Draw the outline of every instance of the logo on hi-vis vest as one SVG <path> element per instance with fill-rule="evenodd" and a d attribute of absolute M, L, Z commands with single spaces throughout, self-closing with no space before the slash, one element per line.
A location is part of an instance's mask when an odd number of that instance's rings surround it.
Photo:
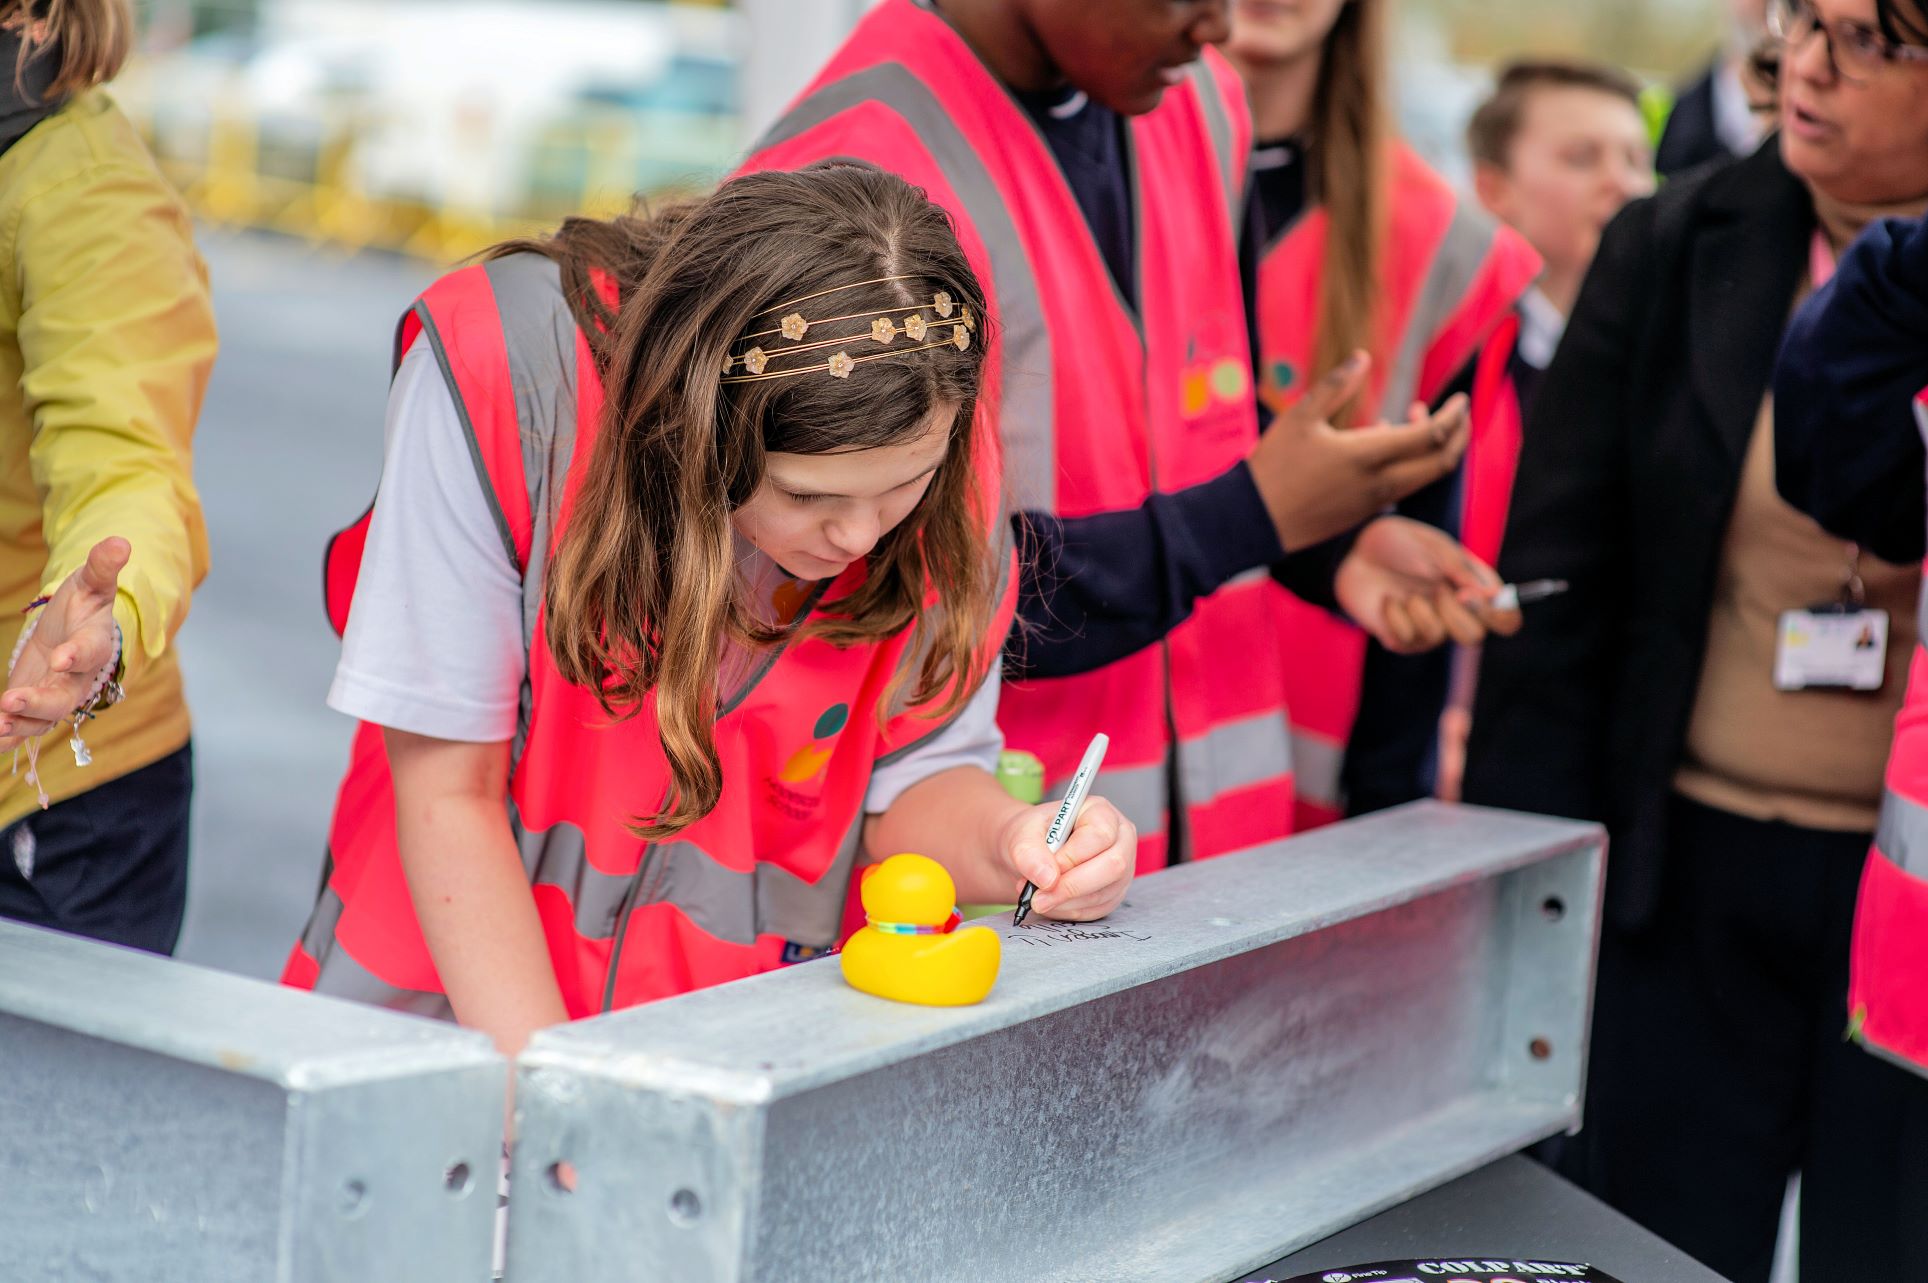
<path fill-rule="evenodd" d="M 811 585 L 794 579 L 786 579 L 776 585 L 771 594 L 771 600 L 777 624 L 787 624 L 793 623 L 810 599 Z"/>
<path fill-rule="evenodd" d="M 1233 317 L 1214 315 L 1202 319 L 1186 343 L 1184 366 L 1179 376 L 1180 415 L 1191 441 L 1240 438 L 1251 433 L 1252 376 L 1244 327 Z"/>
<path fill-rule="evenodd" d="M 822 776 L 835 747 L 836 738 L 846 725 L 849 717 L 849 705 L 840 702 L 829 707 L 818 718 L 812 730 L 812 740 L 793 751 L 770 783 L 771 801 L 792 818 L 799 820 L 809 819 L 821 805 L 821 794 L 805 790 Z"/>
<path fill-rule="evenodd" d="M 1186 419 L 1197 418 L 1215 403 L 1241 404 L 1250 392 L 1249 373 L 1245 361 L 1225 357 L 1216 362 L 1192 364 L 1184 372 L 1181 383 L 1181 408 Z"/>

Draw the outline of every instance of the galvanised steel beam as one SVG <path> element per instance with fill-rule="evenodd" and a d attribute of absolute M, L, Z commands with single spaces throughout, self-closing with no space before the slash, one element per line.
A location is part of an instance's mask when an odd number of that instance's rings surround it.
<path fill-rule="evenodd" d="M 0 922 L 0 1275 L 9 1283 L 76 1280 L 154 1283 L 375 1283 L 382 1280 L 481 1282 L 489 1271 L 508 1066 L 481 1035 L 437 1022 L 313 995 L 12 923 Z"/>
<path fill-rule="evenodd" d="M 848 989 L 831 960 L 540 1033 L 518 1065 L 518 1136 L 508 1244 L 514 1283 L 763 1283 L 807 1279 L 1221 1282 L 1578 1121 L 1605 842 L 1595 826 L 1426 803 L 1297 838 L 1275 849 L 1176 868 L 1139 880 L 1121 911 L 1091 927 L 1004 927 L 1004 973 L 989 1000 L 971 1009 L 895 1006 Z"/>

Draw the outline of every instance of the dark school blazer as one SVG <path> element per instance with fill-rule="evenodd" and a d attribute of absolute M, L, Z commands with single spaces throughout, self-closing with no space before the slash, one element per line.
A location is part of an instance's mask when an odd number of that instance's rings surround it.
<path fill-rule="evenodd" d="M 1609 225 L 1561 346 L 1530 409 L 1499 572 L 1511 583 L 1546 577 L 1570 580 L 1571 592 L 1528 607 L 1520 635 L 1484 647 L 1464 788 L 1466 801 L 1604 822 L 1610 830 L 1607 913 L 1617 926 L 1636 929 L 1651 917 L 1659 896 L 1672 786 L 1700 676 L 1716 570 L 1746 453 L 1809 254 L 1816 217 L 1808 191 L 1782 164 L 1776 136 L 1752 156 L 1667 183 L 1656 196 L 1633 203 Z"/>
<path fill-rule="evenodd" d="M 1655 168 L 1659 173 L 1671 177 L 1712 161 L 1733 158 L 1733 154 L 1719 135 L 1716 125 L 1715 83 L 1722 70 L 1722 62 L 1718 57 L 1693 83 L 1681 92 L 1670 113 L 1655 152 Z"/>

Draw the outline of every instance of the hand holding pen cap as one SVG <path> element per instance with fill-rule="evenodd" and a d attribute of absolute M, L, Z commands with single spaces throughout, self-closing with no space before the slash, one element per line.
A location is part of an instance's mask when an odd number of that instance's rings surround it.
<path fill-rule="evenodd" d="M 1539 579 L 1517 584 L 1509 583 L 1503 585 L 1487 604 L 1490 609 L 1498 611 L 1517 611 L 1523 606 L 1559 595 L 1568 591 L 1570 585 L 1567 581 L 1559 579 Z"/>
<path fill-rule="evenodd" d="M 1521 614 L 1524 607 L 1566 593 L 1571 585 L 1564 579 L 1544 578 L 1516 583 L 1503 583 L 1482 600 L 1476 593 L 1461 592 L 1461 601 L 1478 611 L 1483 626 L 1504 636 L 1516 632 L 1522 623 Z"/>
<path fill-rule="evenodd" d="M 1376 518 L 1359 531 L 1333 580 L 1333 594 L 1344 613 L 1394 654 L 1421 654 L 1448 642 L 1463 646 L 1476 646 L 1491 634 L 1509 635 L 1521 625 L 1519 612 L 1493 609 L 1489 603 L 1504 585 L 1499 575 L 1453 536 L 1426 523 L 1394 514 Z"/>
<path fill-rule="evenodd" d="M 1136 830 L 1109 802 L 1090 793 L 1108 747 L 1108 737 L 1101 733 L 1093 737 L 1062 799 L 1057 805 L 1032 808 L 1021 817 L 1024 828 L 1012 845 L 1015 866 L 1029 872 L 1014 917 L 1014 925 L 1022 925 L 1032 911 L 1068 920 L 1089 920 L 1105 915 L 1121 901 L 1131 879 L 1136 857 Z"/>

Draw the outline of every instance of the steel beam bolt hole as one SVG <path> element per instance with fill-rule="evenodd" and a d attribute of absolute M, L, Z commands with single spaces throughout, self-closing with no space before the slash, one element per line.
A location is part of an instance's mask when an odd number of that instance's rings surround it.
<path fill-rule="evenodd" d="M 1552 1045 L 1547 1038 L 1540 1036 L 1532 1039 L 1528 1045 L 1529 1054 L 1536 1060 L 1544 1061 L 1550 1058 L 1552 1054 Z"/>
<path fill-rule="evenodd" d="M 573 1165 L 565 1160 L 550 1163 L 544 1170 L 545 1184 L 552 1193 L 565 1195 L 574 1193 L 577 1187 L 577 1172 Z"/>
<path fill-rule="evenodd" d="M 1541 905 L 1542 914 L 1550 922 L 1557 922 L 1563 919 L 1566 909 L 1563 899 L 1556 895 L 1545 898 Z"/>
<path fill-rule="evenodd" d="M 686 1187 L 677 1189 L 670 1197 L 668 1208 L 671 1220 L 679 1225 L 688 1226 L 700 1219 L 702 1212 L 701 1199 L 695 1191 Z"/>
<path fill-rule="evenodd" d="M 470 1165 L 464 1161 L 457 1161 L 446 1169 L 444 1176 L 445 1187 L 450 1194 L 458 1198 L 464 1197 L 471 1191 L 473 1183 Z"/>

